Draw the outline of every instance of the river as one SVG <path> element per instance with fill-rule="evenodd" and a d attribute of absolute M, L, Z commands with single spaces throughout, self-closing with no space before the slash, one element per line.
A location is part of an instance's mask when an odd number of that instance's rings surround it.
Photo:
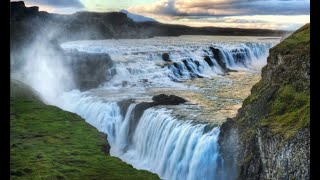
<path fill-rule="evenodd" d="M 114 62 L 114 66 L 105 73 L 111 78 L 98 88 L 82 92 L 76 89 L 68 92 L 64 92 L 54 104 L 64 109 L 78 114 L 100 131 L 107 134 L 107 140 L 111 146 L 110 154 L 117 157 L 139 169 L 144 169 L 158 174 L 160 178 L 169 180 L 188 179 L 192 180 L 207 179 L 228 179 L 232 176 L 223 170 L 223 160 L 220 155 L 218 142 L 219 126 L 228 118 L 234 117 L 241 106 L 242 102 L 250 93 L 251 87 L 260 80 L 260 69 L 266 64 L 269 49 L 278 43 L 280 39 L 271 39 L 259 37 L 215 36 L 181 36 L 179 37 L 157 37 L 149 39 L 100 40 L 67 42 L 61 45 L 66 51 L 75 49 L 86 52 L 95 53 L 108 53 Z M 137 105 L 141 102 L 151 102 L 153 96 L 160 94 L 174 94 L 189 101 L 179 105 L 158 106 L 145 110 L 140 119 L 134 119 L 133 114 Z M 226 73 L 216 59 L 211 48 L 219 49 L 220 56 L 226 67 L 234 71 Z M 162 53 L 168 53 L 172 62 L 170 66 L 163 66 Z M 120 102 L 133 98 L 132 102 L 126 109 L 121 109 Z"/>

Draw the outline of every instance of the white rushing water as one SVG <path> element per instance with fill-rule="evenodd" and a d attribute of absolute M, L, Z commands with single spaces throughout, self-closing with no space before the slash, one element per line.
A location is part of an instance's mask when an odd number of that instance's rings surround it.
<path fill-rule="evenodd" d="M 111 155 L 116 156 L 140 169 L 145 169 L 158 174 L 162 179 L 179 179 L 183 180 L 188 179 L 192 180 L 197 179 L 223 179 L 225 174 L 218 171 L 218 166 L 222 167 L 223 161 L 219 154 L 218 137 L 219 131 L 218 127 L 211 128 L 207 126 L 209 124 L 201 124 L 186 120 L 178 120 L 171 115 L 171 110 L 164 108 L 157 109 L 153 108 L 147 109 L 143 114 L 133 132 L 130 133 L 130 129 L 134 126 L 132 122 L 134 122 L 133 112 L 136 104 L 131 104 L 128 109 L 124 117 L 122 117 L 118 104 L 114 102 L 104 102 L 82 94 L 78 91 L 65 96 L 65 100 L 73 103 L 64 106 L 64 109 L 77 113 L 87 120 L 86 121 L 94 126 L 100 131 L 108 134 L 108 141 L 111 146 Z"/>
<path fill-rule="evenodd" d="M 78 41 L 65 43 L 61 46 L 67 50 L 75 50 L 93 53 L 108 53 L 115 63 L 114 67 L 108 71 L 108 74 L 114 76 L 109 82 L 107 82 L 105 87 L 132 87 L 140 86 L 144 88 L 157 86 L 162 87 L 175 87 L 179 85 L 172 81 L 180 81 L 197 77 L 210 77 L 223 74 L 222 69 L 218 62 L 214 57 L 212 50 L 209 48 L 214 48 L 219 49 L 221 61 L 229 68 L 235 70 L 250 70 L 254 66 L 262 66 L 266 64 L 266 58 L 268 55 L 268 51 L 275 43 L 275 41 L 267 40 L 262 41 L 249 37 L 245 37 L 240 40 L 236 37 L 227 39 L 224 37 L 213 37 L 181 36 L 183 37 L 157 38 L 137 40 L 136 39 L 124 40 L 108 40 L 86 41 Z M 168 53 L 173 64 L 162 68 L 163 63 L 162 56 L 163 53 Z M 208 57 L 206 61 L 204 57 Z"/>
<path fill-rule="evenodd" d="M 129 145 L 129 150 L 126 152 L 118 154 L 119 150 L 113 153 L 140 169 L 146 169 L 159 174 L 161 178 L 168 179 L 186 179 L 190 180 L 195 179 L 221 179 L 221 175 L 217 173 L 217 166 L 223 161 L 218 153 L 218 141 L 219 128 L 214 128 L 208 132 L 204 133 L 206 125 L 202 124 L 193 125 L 191 121 L 180 121 L 172 117 L 167 109 L 148 109 L 143 114 L 137 127 L 132 141 Z"/>
<path fill-rule="evenodd" d="M 220 155 L 218 142 L 219 128 L 214 122 L 198 123 L 190 119 L 180 119 L 172 114 L 173 109 L 164 106 L 148 109 L 144 111 L 141 118 L 136 119 L 134 114 L 138 103 L 132 103 L 123 114 L 118 102 L 122 100 L 131 98 L 140 99 L 151 99 L 145 92 L 149 89 L 158 88 L 179 90 L 195 88 L 178 81 L 200 77 L 208 78 L 222 75 L 222 68 L 214 57 L 210 47 L 219 49 L 221 59 L 229 69 L 237 70 L 252 71 L 255 67 L 264 65 L 270 49 L 277 41 L 261 40 L 255 37 L 227 37 L 183 36 L 181 37 L 159 38 L 140 40 L 110 40 L 69 42 L 61 45 L 65 50 L 76 50 L 94 53 L 108 53 L 115 63 L 113 68 L 106 73 L 110 79 L 102 86 L 96 90 L 84 92 L 74 90 L 63 94 L 56 105 L 66 110 L 77 113 L 100 131 L 108 134 L 108 141 L 111 146 L 111 155 L 115 156 L 139 169 L 144 169 L 158 174 L 162 179 L 175 180 L 229 179 L 228 172 L 223 172 L 223 160 Z M 168 53 L 173 64 L 162 68 L 162 53 Z M 203 58 L 207 56 L 207 61 Z"/>

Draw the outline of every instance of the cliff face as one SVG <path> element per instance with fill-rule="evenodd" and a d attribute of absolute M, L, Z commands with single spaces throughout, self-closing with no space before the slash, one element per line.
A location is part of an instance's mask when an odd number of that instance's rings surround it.
<path fill-rule="evenodd" d="M 238 111 L 238 115 L 234 119 L 229 119 L 222 125 L 219 140 L 221 147 L 221 152 L 225 159 L 225 168 L 230 170 L 235 178 L 242 179 L 309 179 L 310 174 L 309 169 L 310 165 L 310 132 L 309 128 L 310 124 L 310 25 L 308 24 L 298 30 L 286 39 L 270 50 L 270 54 L 268 58 L 268 64 L 262 70 L 262 80 L 252 88 L 250 96 L 244 100 L 242 108 Z"/>
<path fill-rule="evenodd" d="M 109 13 L 80 12 L 70 15 L 66 15 L 52 14 L 45 12 L 38 11 L 38 7 L 26 7 L 24 3 L 22 1 L 18 2 L 11 2 L 11 13 L 10 24 L 11 28 L 10 33 L 11 49 L 17 50 L 26 44 L 30 43 L 31 41 L 38 40 L 37 38 L 53 40 L 60 42 L 76 40 L 97 39 L 122 38 L 128 38 L 133 37 L 140 38 L 145 36 L 139 32 L 137 25 L 123 13 L 113 12 Z"/>

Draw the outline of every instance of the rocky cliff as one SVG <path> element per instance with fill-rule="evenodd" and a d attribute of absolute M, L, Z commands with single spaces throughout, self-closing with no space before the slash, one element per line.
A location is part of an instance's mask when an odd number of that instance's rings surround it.
<path fill-rule="evenodd" d="M 225 160 L 225 164 L 224 168 L 230 172 L 230 177 L 240 179 L 310 179 L 310 129 L 309 131 L 310 123 L 310 24 L 307 24 L 295 32 L 276 46 L 270 50 L 267 64 L 262 70 L 262 79 L 252 88 L 250 96 L 244 100 L 242 107 L 235 118 L 229 119 L 222 125 L 219 140 L 221 148 L 221 152 Z"/>

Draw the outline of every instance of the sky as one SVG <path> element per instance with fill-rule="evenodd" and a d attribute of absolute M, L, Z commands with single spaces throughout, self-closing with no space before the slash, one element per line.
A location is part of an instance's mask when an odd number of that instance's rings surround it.
<path fill-rule="evenodd" d="M 54 13 L 69 14 L 79 11 L 92 11 L 103 12 L 118 11 L 125 9 L 132 13 L 138 14 L 153 18 L 162 23 L 179 24 L 198 27 L 205 26 L 226 27 L 249 28 L 288 30 L 295 30 L 306 23 L 310 22 L 310 0 L 24 0 L 27 6 L 39 6 L 41 10 Z"/>

